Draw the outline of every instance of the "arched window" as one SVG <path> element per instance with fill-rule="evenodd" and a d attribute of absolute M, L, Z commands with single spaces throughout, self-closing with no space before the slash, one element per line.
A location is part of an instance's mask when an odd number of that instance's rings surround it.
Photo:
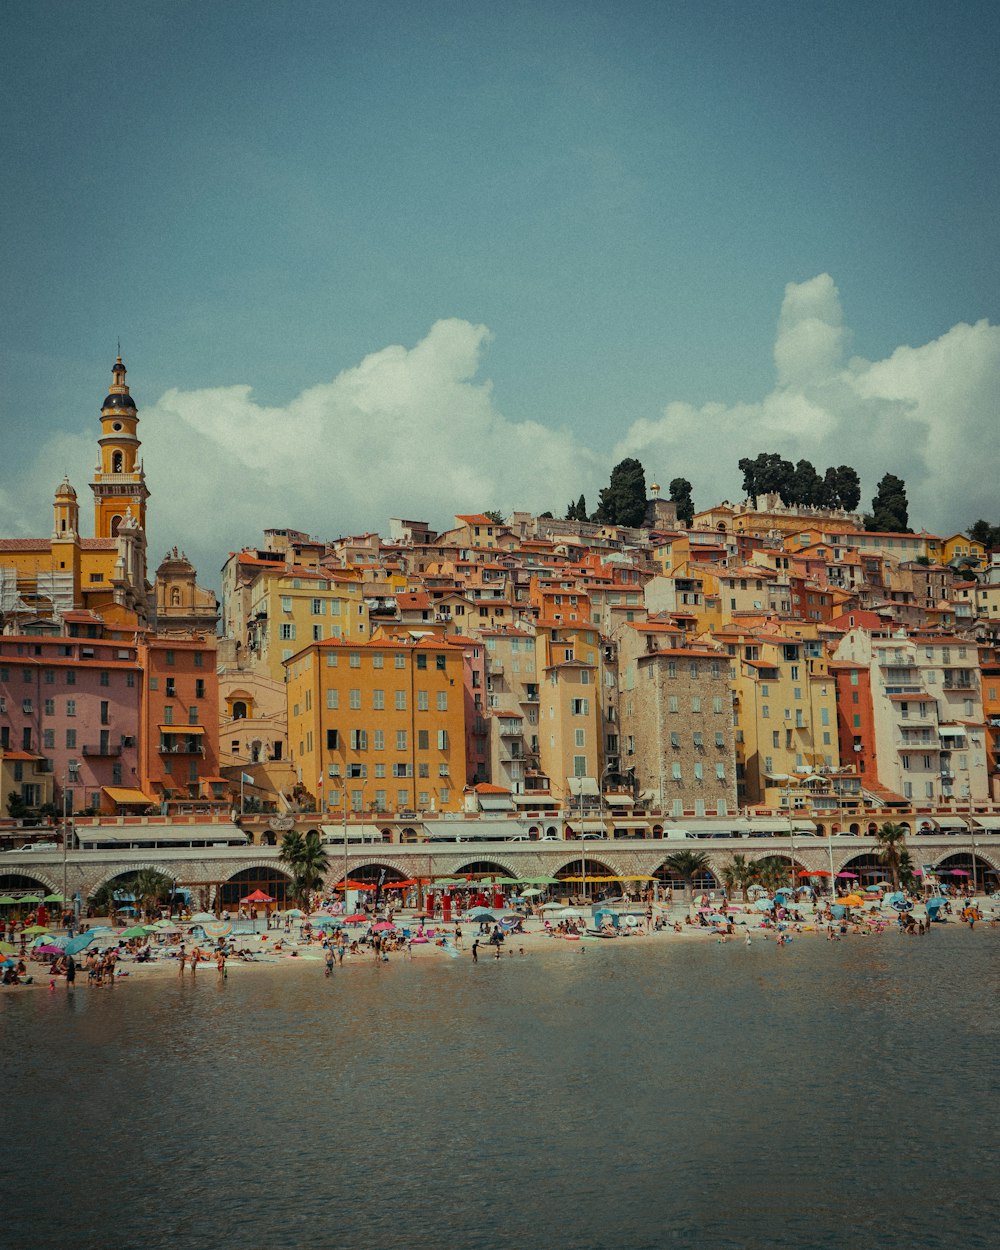
<path fill-rule="evenodd" d="M 232 706 L 232 711 L 233 719 L 245 719 L 247 716 L 247 704 L 243 701 L 235 701 Z"/>
<path fill-rule="evenodd" d="M 120 451 L 115 451 L 112 456 L 112 460 L 111 469 L 113 473 L 121 473 L 123 470 L 123 453 Z"/>
<path fill-rule="evenodd" d="M 123 518 L 119 515 L 112 516 L 111 527 L 111 537 L 117 536 Z"/>

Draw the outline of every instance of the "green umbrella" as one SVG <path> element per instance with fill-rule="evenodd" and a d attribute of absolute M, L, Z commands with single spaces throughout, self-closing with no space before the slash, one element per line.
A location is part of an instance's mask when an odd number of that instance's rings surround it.
<path fill-rule="evenodd" d="M 41 934 L 50 932 L 50 930 L 45 926 L 36 925 L 29 926 L 22 931 L 26 934 Z"/>
<path fill-rule="evenodd" d="M 44 903 L 60 903 L 64 902 L 64 897 L 59 894 L 50 894 L 43 899 Z"/>
<path fill-rule="evenodd" d="M 5 943 L 0 942 L 0 955 L 9 956 L 13 956 L 17 954 L 17 949 L 15 946 Z"/>
<path fill-rule="evenodd" d="M 35 894 L 31 894 L 25 895 L 20 899 L 20 903 L 27 903 L 34 904 L 42 902 L 43 900 L 42 896 Z"/>
<path fill-rule="evenodd" d="M 140 926 L 133 926 L 123 931 L 119 936 L 124 939 L 130 939 L 136 937 L 146 936 L 148 930 L 146 926 L 138 925 Z"/>
<path fill-rule="evenodd" d="M 526 898 L 538 896 L 544 893 L 544 891 L 538 888 L 532 887 L 533 888 L 526 889 L 522 891 L 522 896 Z"/>
<path fill-rule="evenodd" d="M 18 900 L 8 895 L 0 896 L 0 905 L 17 905 Z"/>

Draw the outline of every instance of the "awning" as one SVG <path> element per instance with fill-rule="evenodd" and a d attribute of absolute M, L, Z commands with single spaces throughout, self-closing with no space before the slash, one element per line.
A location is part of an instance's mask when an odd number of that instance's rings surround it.
<path fill-rule="evenodd" d="M 376 824 L 365 822 L 349 822 L 347 826 L 347 838 L 349 843 L 358 840 L 380 842 L 382 838 L 382 828 Z M 321 826 L 325 841 L 333 843 L 343 843 L 344 835 L 344 827 L 342 822 L 335 824 L 325 824 Z"/>
<path fill-rule="evenodd" d="M 686 826 L 692 833 L 705 832 L 749 832 L 752 827 L 752 822 L 735 816 L 727 819 L 688 821 Z M 758 823 L 764 827 L 773 827 L 773 821 L 763 821 Z"/>
<path fill-rule="evenodd" d="M 161 733 L 180 735 L 199 735 L 205 733 L 205 727 L 198 725 L 174 725 L 159 725 L 158 727 Z"/>
<path fill-rule="evenodd" d="M 616 829 L 646 829 L 650 823 L 648 819 L 624 819 L 613 816 L 607 822 Z"/>
<path fill-rule="evenodd" d="M 587 776 L 579 777 L 574 776 L 567 778 L 568 788 L 570 794 L 574 796 L 598 796 L 600 792 L 596 778 Z"/>
<path fill-rule="evenodd" d="M 245 844 L 248 838 L 245 832 L 229 821 L 216 824 L 145 824 L 78 826 L 75 832 L 80 844 L 105 843 L 118 845 L 132 843 L 193 843 L 197 845 L 230 842 Z"/>
<path fill-rule="evenodd" d="M 497 820 L 480 819 L 471 821 L 461 820 L 423 820 L 423 829 L 429 838 L 460 841 L 479 840 L 489 840 L 500 841 L 527 836 L 527 825 L 519 820 Z"/>
<path fill-rule="evenodd" d="M 156 802 L 138 789 L 103 787 L 103 791 L 115 804 L 124 805 L 132 805 L 136 804 L 151 805 Z"/>
<path fill-rule="evenodd" d="M 949 726 L 938 724 L 938 731 L 941 737 L 965 737 L 968 729 L 964 726 Z"/>
<path fill-rule="evenodd" d="M 772 817 L 770 818 L 753 818 L 749 820 L 748 824 L 751 831 L 772 831 L 778 833 L 788 833 L 791 829 L 791 825 L 787 817 Z"/>
<path fill-rule="evenodd" d="M 566 818 L 566 827 L 576 832 L 593 832 L 602 833 L 606 832 L 606 827 L 604 821 L 594 820 L 573 820 L 571 816 Z"/>
<path fill-rule="evenodd" d="M 937 827 L 944 830 L 953 829 L 967 831 L 969 827 L 967 821 L 954 816 L 937 816 L 929 818 Z"/>
<path fill-rule="evenodd" d="M 1000 831 L 1000 817 L 980 816 L 974 816 L 973 819 L 977 827 L 985 830 L 996 831 Z"/>
<path fill-rule="evenodd" d="M 816 833 L 816 826 L 815 822 L 797 818 L 791 822 L 793 831 L 798 832 L 800 831 L 810 833 Z"/>
<path fill-rule="evenodd" d="M 609 807 L 634 807 L 635 801 L 631 795 L 614 794 L 606 794 L 605 801 Z"/>

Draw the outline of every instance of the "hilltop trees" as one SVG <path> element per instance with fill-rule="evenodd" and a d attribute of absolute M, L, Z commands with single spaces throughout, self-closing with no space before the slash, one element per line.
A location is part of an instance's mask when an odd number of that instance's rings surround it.
<path fill-rule="evenodd" d="M 671 481 L 669 487 L 669 497 L 676 505 L 677 517 L 682 524 L 689 527 L 693 523 L 694 507 L 691 482 L 686 479 L 679 477 Z"/>
<path fill-rule="evenodd" d="M 634 458 L 626 458 L 613 468 L 608 486 L 600 491 L 600 500 L 594 519 L 600 523 L 619 525 L 632 528 L 640 527 L 645 519 L 647 505 L 645 476 L 642 464 Z"/>
<path fill-rule="evenodd" d="M 1000 526 L 995 526 L 983 519 L 978 519 L 967 531 L 969 538 L 974 541 L 982 543 L 987 550 L 991 550 L 1000 547 Z"/>
<path fill-rule="evenodd" d="M 908 533 L 912 532 L 908 525 L 908 503 L 904 481 L 890 473 L 886 473 L 878 484 L 877 490 L 872 502 L 872 513 L 865 515 L 864 522 L 866 531 Z"/>
<path fill-rule="evenodd" d="M 571 501 L 567 508 L 565 519 L 569 520 L 584 521 L 588 521 L 588 516 L 585 497 L 582 493 L 576 502 Z"/>
<path fill-rule="evenodd" d="M 755 458 L 741 458 L 738 465 L 743 474 L 743 490 L 756 507 L 760 495 L 777 494 L 785 505 L 806 505 L 854 511 L 860 500 L 860 480 L 856 471 L 850 466 L 829 467 L 822 477 L 810 461 L 802 458 L 795 464 L 776 453 L 759 453 Z"/>

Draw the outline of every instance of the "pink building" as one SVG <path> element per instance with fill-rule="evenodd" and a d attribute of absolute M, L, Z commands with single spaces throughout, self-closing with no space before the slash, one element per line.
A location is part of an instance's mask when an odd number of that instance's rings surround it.
<path fill-rule="evenodd" d="M 40 773 L 52 782 L 37 788 L 38 777 L 25 777 L 25 784 L 36 787 L 23 795 L 34 807 L 49 794 L 61 810 L 65 785 L 69 809 L 115 812 L 128 805 L 145 806 L 150 802 L 139 790 L 138 749 L 142 676 L 135 646 L 118 641 L 84 637 L 0 636 L 0 752 L 19 752 L 38 757 Z"/>

